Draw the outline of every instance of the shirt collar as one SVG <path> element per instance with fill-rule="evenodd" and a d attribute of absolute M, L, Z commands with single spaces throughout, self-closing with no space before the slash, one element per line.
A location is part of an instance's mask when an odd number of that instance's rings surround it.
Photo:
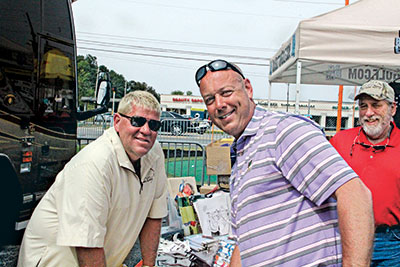
<path fill-rule="evenodd" d="M 263 108 L 257 105 L 256 105 L 253 116 L 247 125 L 245 129 L 241 135 L 237 140 L 234 141 L 237 143 L 241 143 L 243 138 L 252 136 L 256 135 L 257 131 L 259 128 L 260 124 L 262 121 L 263 115 L 262 115 L 266 110 Z"/>
<path fill-rule="evenodd" d="M 133 172 L 135 172 L 134 169 L 133 165 L 128 156 L 124 148 L 119 136 L 113 126 L 108 129 L 104 133 L 110 140 L 114 147 L 119 165 L 132 171 Z M 157 140 L 155 143 L 148 153 L 142 157 L 141 158 L 141 165 L 144 166 L 155 163 L 160 156 L 160 155 L 154 152 L 154 145 L 155 147 Z"/>

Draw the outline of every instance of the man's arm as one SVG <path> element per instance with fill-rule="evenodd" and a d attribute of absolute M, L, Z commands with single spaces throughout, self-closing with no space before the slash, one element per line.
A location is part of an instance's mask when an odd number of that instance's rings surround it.
<path fill-rule="evenodd" d="M 143 265 L 154 266 L 157 254 L 158 247 L 160 238 L 161 224 L 162 219 L 155 219 L 147 218 L 140 233 L 139 237 L 142 256 L 143 261 Z"/>
<path fill-rule="evenodd" d="M 103 248 L 94 248 L 76 247 L 76 252 L 79 264 L 80 267 L 105 267 L 106 265 L 105 255 L 104 250 Z"/>
<path fill-rule="evenodd" d="M 243 266 L 241 264 L 240 251 L 238 245 L 236 245 L 232 254 L 229 266 L 232 267 L 239 267 Z"/>
<path fill-rule="evenodd" d="M 374 222 L 371 193 L 358 177 L 349 181 L 337 189 L 334 195 L 337 200 L 337 206 L 339 221 L 339 226 L 341 237 L 343 260 L 343 266 L 370 266 L 371 255 L 374 236 Z"/>

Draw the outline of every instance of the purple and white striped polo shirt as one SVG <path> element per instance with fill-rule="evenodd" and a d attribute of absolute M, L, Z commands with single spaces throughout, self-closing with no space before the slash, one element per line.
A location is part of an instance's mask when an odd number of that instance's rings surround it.
<path fill-rule="evenodd" d="M 230 182 L 232 205 L 232 226 L 238 242 L 243 266 L 340 266 L 342 257 L 336 205 L 336 201 L 330 197 L 342 184 L 357 176 L 326 139 L 318 126 L 306 118 L 290 114 L 271 112 L 257 106 L 252 119 L 241 136 L 236 142 L 237 156 Z"/>

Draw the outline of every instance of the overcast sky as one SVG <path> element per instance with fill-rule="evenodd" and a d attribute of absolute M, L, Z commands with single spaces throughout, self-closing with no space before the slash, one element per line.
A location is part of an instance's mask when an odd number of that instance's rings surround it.
<path fill-rule="evenodd" d="M 344 6 L 346 0 L 214 0 L 192 1 L 174 0 L 170 1 L 152 0 L 79 0 L 72 4 L 78 45 L 78 54 L 83 55 L 90 54 L 96 56 L 100 65 L 104 65 L 123 75 L 125 79 L 145 82 L 161 94 L 167 94 L 175 90 L 192 91 L 194 95 L 201 95 L 194 80 L 194 74 L 198 67 L 214 59 L 220 58 L 237 63 L 252 83 L 255 98 L 268 99 L 268 60 L 293 33 L 301 20 L 325 13 Z M 336 100 L 338 92 L 337 87 L 319 86 L 302 86 L 300 100 Z M 272 99 L 286 99 L 288 85 L 280 84 L 273 84 Z M 289 91 L 290 99 L 294 99 L 296 85 L 291 85 Z M 355 89 L 345 87 L 344 98 L 346 102 L 348 93 Z M 350 0 L 351 4 L 356 0 Z"/>

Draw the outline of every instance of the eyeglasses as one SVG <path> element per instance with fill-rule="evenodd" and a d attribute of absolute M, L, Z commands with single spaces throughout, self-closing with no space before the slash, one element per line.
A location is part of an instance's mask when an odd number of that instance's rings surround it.
<path fill-rule="evenodd" d="M 373 149 L 372 153 L 383 152 L 386 148 L 387 147 L 394 147 L 390 145 L 389 144 L 389 140 L 390 134 L 387 138 L 387 141 L 385 145 L 372 145 L 366 144 L 362 142 L 357 141 L 359 138 L 362 127 L 360 129 L 357 136 L 355 138 L 351 147 L 350 154 L 351 157 L 352 155 L 353 149 L 355 145 L 360 145 L 366 149 L 372 148 Z"/>
<path fill-rule="evenodd" d="M 206 74 L 209 70 L 213 72 L 218 71 L 231 69 L 241 75 L 241 76 L 244 80 L 245 78 L 241 71 L 236 67 L 232 64 L 224 60 L 214 60 L 209 63 L 205 65 L 204 65 L 198 69 L 195 75 L 195 79 L 198 86 L 200 86 L 200 81 Z"/>
<path fill-rule="evenodd" d="M 137 127 L 141 127 L 147 122 L 148 122 L 149 129 L 153 131 L 157 131 L 159 130 L 161 126 L 161 122 L 157 120 L 147 120 L 146 118 L 139 116 L 133 116 L 131 117 L 121 113 L 117 113 L 123 117 L 130 119 L 130 122 L 132 126 Z"/>

